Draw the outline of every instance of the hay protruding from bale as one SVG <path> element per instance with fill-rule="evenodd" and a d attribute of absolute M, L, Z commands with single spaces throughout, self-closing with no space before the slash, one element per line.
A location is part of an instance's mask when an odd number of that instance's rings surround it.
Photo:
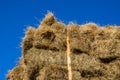
<path fill-rule="evenodd" d="M 53 14 L 53 12 L 52 14 L 51 12 L 47 14 L 41 23 L 41 25 L 46 25 L 51 26 L 54 22 L 55 24 L 56 20 Z"/>

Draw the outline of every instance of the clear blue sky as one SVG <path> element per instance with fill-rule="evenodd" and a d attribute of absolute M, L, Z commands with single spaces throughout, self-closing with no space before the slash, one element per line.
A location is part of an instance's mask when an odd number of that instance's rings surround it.
<path fill-rule="evenodd" d="M 68 23 L 71 21 L 76 22 L 74 23 L 82 24 L 88 22 L 94 22 L 103 26 L 103 25 L 112 24 L 120 25 L 120 0 L 0 0 L 0 55 L 0 80 L 5 80 L 5 77 L 7 73 L 7 71 L 11 69 L 18 64 L 19 58 L 20 57 L 22 53 L 21 52 L 20 44 L 22 40 L 22 37 L 24 37 L 24 29 L 25 29 L 30 25 L 36 27 L 38 27 L 39 24 L 42 19 L 47 12 L 48 11 L 52 11 L 58 19 L 58 20 L 62 21 L 67 24 Z"/>

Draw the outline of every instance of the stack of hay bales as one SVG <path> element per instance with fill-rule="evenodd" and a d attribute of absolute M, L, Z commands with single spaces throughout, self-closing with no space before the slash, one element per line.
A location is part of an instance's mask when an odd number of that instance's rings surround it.
<path fill-rule="evenodd" d="M 66 50 L 67 49 L 66 38 L 67 32 L 70 39 L 71 57 L 71 61 L 72 61 L 71 65 L 72 69 L 73 80 L 120 80 L 120 32 L 120 27 L 116 26 L 112 26 L 100 27 L 97 25 L 93 23 L 89 23 L 84 25 L 78 25 L 74 24 L 66 25 L 62 23 L 57 21 L 52 13 L 48 13 L 41 23 L 39 27 L 36 29 L 29 27 L 23 40 L 22 47 L 23 52 L 22 56 L 20 60 L 20 64 L 10 71 L 9 72 L 7 76 L 7 80 L 68 80 L 68 76 Z"/>

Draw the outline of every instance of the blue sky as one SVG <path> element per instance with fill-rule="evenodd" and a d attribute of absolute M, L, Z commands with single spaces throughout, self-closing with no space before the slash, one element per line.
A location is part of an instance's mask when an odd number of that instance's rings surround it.
<path fill-rule="evenodd" d="M 88 22 L 94 22 L 102 26 L 109 24 L 118 25 L 120 25 L 120 0 L 0 0 L 0 53 L 1 51 L 0 60 L 0 80 L 5 80 L 5 77 L 8 71 L 18 64 L 20 56 L 21 56 L 22 52 L 20 46 L 22 39 L 23 36 L 24 38 L 24 31 L 27 27 L 28 26 L 32 26 L 37 28 L 40 23 L 40 22 L 44 17 L 44 15 L 48 12 L 46 11 L 51 11 L 54 13 L 58 20 L 63 22 L 66 24 L 67 24 L 71 21 L 72 21 L 78 24 L 82 24 Z"/>

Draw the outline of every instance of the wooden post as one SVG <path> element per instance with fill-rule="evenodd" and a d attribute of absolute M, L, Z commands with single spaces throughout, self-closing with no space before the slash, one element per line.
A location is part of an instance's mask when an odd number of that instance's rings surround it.
<path fill-rule="evenodd" d="M 68 33 L 69 35 L 68 30 L 68 26 L 67 29 L 67 40 L 66 38 L 67 46 L 67 61 L 68 73 L 68 80 L 72 80 L 72 74 L 71 63 L 70 50 L 70 42 L 69 37 Z"/>

